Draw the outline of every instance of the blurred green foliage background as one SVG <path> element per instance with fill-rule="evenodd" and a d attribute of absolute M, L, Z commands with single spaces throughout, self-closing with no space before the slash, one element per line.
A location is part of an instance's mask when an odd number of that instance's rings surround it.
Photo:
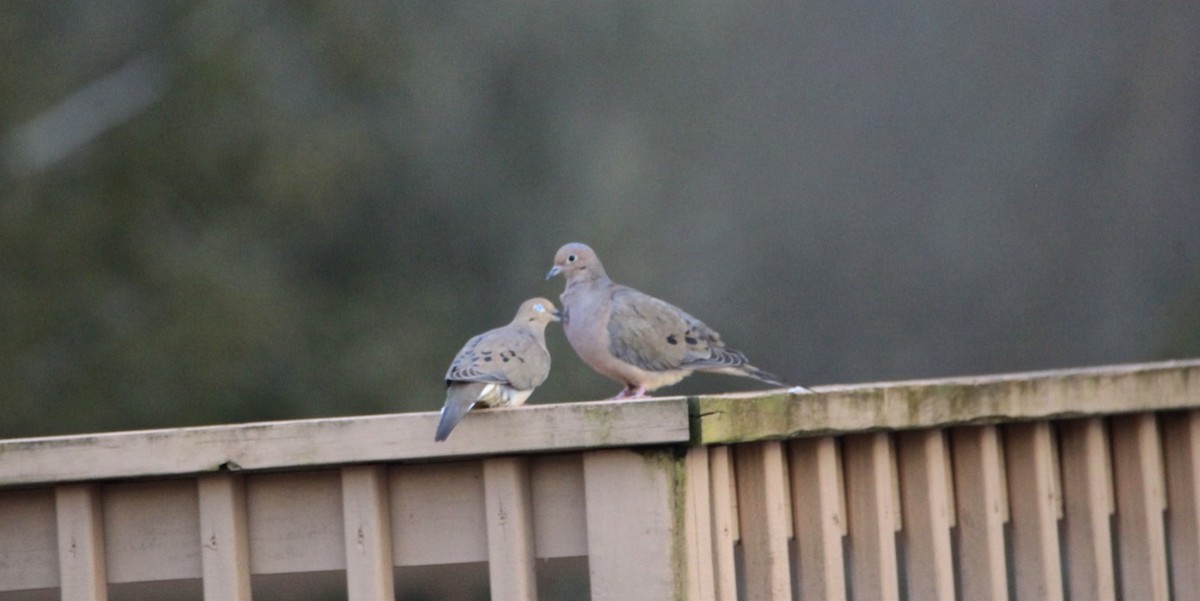
<path fill-rule="evenodd" d="M 522 299 L 560 294 L 562 283 L 542 281 L 559 244 L 578 240 L 594 245 L 614 279 L 667 299 L 709 323 L 762 367 L 801 384 L 915 378 L 1200 355 L 1200 3 L 1079 2 L 766 4 L 171 1 L 7 2 L 0 24 L 0 437 L 438 409 L 446 365 L 468 336 L 507 322 Z M 619 387 L 586 369 L 554 326 L 548 334 L 555 368 L 534 403 L 607 398 Z M 751 382 L 700 375 L 669 391 L 684 393 L 755 387 Z"/>

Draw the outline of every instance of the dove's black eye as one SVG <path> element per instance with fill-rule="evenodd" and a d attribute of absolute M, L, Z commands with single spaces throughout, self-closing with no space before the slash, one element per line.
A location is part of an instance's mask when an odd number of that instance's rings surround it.
<path fill-rule="evenodd" d="M 572 254 L 573 255 L 569 255 L 567 259 L 568 262 L 574 262 L 576 259 L 576 255 Z"/>

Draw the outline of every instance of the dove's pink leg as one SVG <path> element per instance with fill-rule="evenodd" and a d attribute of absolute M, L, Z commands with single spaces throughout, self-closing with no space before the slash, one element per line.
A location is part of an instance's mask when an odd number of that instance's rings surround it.
<path fill-rule="evenodd" d="M 626 387 L 612 399 L 632 399 L 645 398 L 647 397 L 646 392 L 644 387 Z"/>

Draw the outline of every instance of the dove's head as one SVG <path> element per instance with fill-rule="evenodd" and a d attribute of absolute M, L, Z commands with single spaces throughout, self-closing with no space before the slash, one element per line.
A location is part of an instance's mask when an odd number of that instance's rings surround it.
<path fill-rule="evenodd" d="M 603 267 L 594 251 L 587 244 L 577 243 L 568 243 L 559 249 L 555 256 L 554 265 L 547 274 L 547 280 L 561 274 L 570 282 L 577 280 L 589 279 L 606 276 Z"/>
<path fill-rule="evenodd" d="M 530 299 L 524 302 L 520 307 L 513 323 L 532 324 L 540 326 L 544 328 L 547 324 L 553 321 L 560 321 L 561 317 L 561 313 L 549 299 L 539 297 Z"/>

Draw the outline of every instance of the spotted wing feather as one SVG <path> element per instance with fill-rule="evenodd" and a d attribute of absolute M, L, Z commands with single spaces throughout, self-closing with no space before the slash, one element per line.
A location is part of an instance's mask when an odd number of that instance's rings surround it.
<path fill-rule="evenodd" d="M 477 382 L 507 384 L 518 390 L 530 390 L 543 383 L 548 375 L 550 362 L 549 354 L 531 333 L 519 331 L 507 327 L 489 331 L 473 338 L 467 342 L 452 362 L 445 377 L 448 384 L 452 382 Z"/>
<path fill-rule="evenodd" d="M 743 353 L 726 348 L 718 333 L 694 317 L 669 303 L 624 286 L 615 286 L 611 298 L 611 313 L 607 328 L 610 340 L 610 352 L 619 359 L 648 371 L 667 371 L 681 369 L 698 369 L 741 366 L 747 362 Z"/>

